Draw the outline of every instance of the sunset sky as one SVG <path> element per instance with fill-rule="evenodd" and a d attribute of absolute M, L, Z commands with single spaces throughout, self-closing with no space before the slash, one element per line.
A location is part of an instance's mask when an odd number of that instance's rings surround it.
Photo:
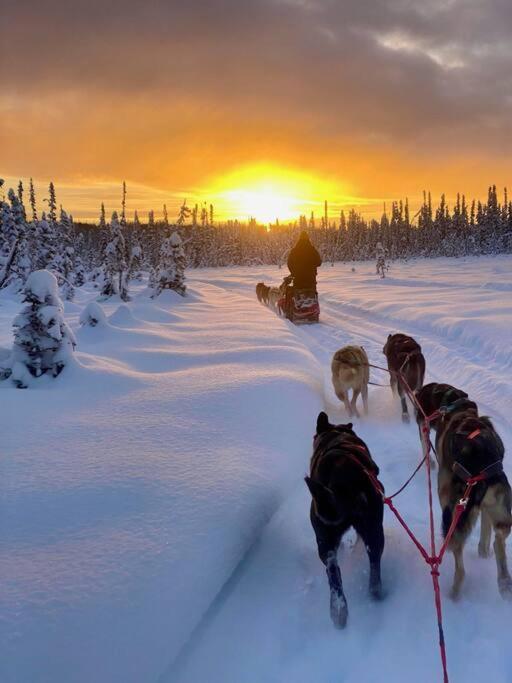
<path fill-rule="evenodd" d="M 1 5 L 0 60 L 3 75 L 0 96 L 0 175 L 10 183 L 33 176 L 39 189 L 54 179 L 60 201 L 78 218 L 94 219 L 103 200 L 109 211 L 118 207 L 122 180 L 128 182 L 128 208 L 159 213 L 164 202 L 173 213 L 182 200 L 213 202 L 220 218 L 258 211 L 285 214 L 322 210 L 323 199 L 329 199 L 333 214 L 342 206 L 360 206 L 365 213 L 380 212 L 383 201 L 408 196 L 414 206 L 424 188 L 453 197 L 457 191 L 483 197 L 488 184 L 506 185 L 510 180 L 512 89 L 512 6 L 509 0 L 192 0 L 106 2 L 102 0 L 15 0 Z"/>

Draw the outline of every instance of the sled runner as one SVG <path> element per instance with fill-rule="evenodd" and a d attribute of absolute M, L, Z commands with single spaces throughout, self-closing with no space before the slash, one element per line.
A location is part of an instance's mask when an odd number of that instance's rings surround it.
<path fill-rule="evenodd" d="M 318 322 L 320 310 L 317 291 L 310 289 L 297 289 L 293 286 L 291 276 L 287 276 L 283 282 L 282 289 L 284 293 L 279 302 L 279 308 L 283 311 L 286 318 L 296 324 L 308 324 Z"/>

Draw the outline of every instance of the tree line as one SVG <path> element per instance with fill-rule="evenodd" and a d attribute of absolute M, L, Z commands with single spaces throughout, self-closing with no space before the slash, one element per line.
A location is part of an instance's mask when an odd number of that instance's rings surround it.
<path fill-rule="evenodd" d="M 411 217 L 408 200 L 393 202 L 389 211 L 384 211 L 380 219 L 366 219 L 355 209 L 341 213 L 335 222 L 328 219 L 327 206 L 319 221 L 314 214 L 285 224 L 262 225 L 254 221 L 215 221 L 213 204 L 190 207 L 183 203 L 175 220 L 170 222 L 165 205 L 160 220 L 151 210 L 145 223 L 140 220 L 137 210 L 129 220 L 126 211 L 127 185 L 123 184 L 119 213 L 114 212 L 109 219 L 102 204 L 97 224 L 78 223 L 58 203 L 54 184 L 50 182 L 44 211 L 39 212 L 32 180 L 27 194 L 22 182 L 4 194 L 0 183 L 0 287 L 21 288 L 32 271 L 47 269 L 56 275 L 64 298 L 72 299 L 75 288 L 90 280 L 96 283 L 103 296 L 117 295 L 127 299 L 130 280 L 140 279 L 143 271 L 148 272 L 150 286 L 158 290 L 168 287 L 184 293 L 184 267 L 215 267 L 235 265 L 283 264 L 300 231 L 306 230 L 326 262 L 374 259 L 380 242 L 390 260 L 418 257 L 460 256 L 507 253 L 512 252 L 512 204 L 505 189 L 500 199 L 495 186 L 488 187 L 487 202 L 468 201 L 460 194 L 450 208 L 443 194 L 434 208 L 430 193 L 425 192 L 421 208 Z"/>

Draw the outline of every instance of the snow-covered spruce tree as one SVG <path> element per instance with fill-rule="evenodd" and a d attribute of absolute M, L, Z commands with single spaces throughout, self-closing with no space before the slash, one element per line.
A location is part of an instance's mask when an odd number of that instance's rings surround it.
<path fill-rule="evenodd" d="M 84 264 L 84 257 L 86 253 L 84 237 L 82 232 L 74 231 L 73 239 L 74 243 L 74 285 L 81 288 L 86 282 L 86 270 Z"/>
<path fill-rule="evenodd" d="M 33 265 L 33 270 L 39 270 L 49 268 L 56 256 L 58 245 L 58 237 L 55 224 L 53 228 L 48 221 L 45 212 L 43 212 L 41 219 L 37 221 L 35 225 L 34 252 L 32 259 Z"/>
<path fill-rule="evenodd" d="M 53 182 L 50 182 L 49 187 L 48 210 L 48 221 L 52 227 L 57 223 L 57 210 L 56 195 L 54 186 Z"/>
<path fill-rule="evenodd" d="M 138 226 L 134 223 L 130 239 L 129 248 L 128 271 L 128 280 L 142 280 L 142 274 L 141 270 L 142 263 L 142 248 L 140 236 L 141 235 L 140 224 L 139 222 Z"/>
<path fill-rule="evenodd" d="M 35 192 L 32 178 L 30 178 L 29 193 L 29 197 L 32 214 L 32 222 L 37 224 L 38 218 L 37 214 L 36 201 Z"/>
<path fill-rule="evenodd" d="M 26 305 L 14 320 L 14 343 L 11 361 L 12 379 L 18 388 L 26 388 L 31 377 L 37 377 L 49 372 L 56 378 L 65 366 L 76 345 L 75 337 L 63 318 L 63 304 L 59 297 L 57 278 L 47 269 L 31 272 L 24 286 L 24 301 Z"/>
<path fill-rule="evenodd" d="M 127 192 L 126 183 L 127 182 L 123 181 L 122 194 L 122 204 L 121 202 L 122 207 L 121 211 L 120 224 L 122 228 L 126 228 L 127 223 L 126 220 L 126 198 Z"/>
<path fill-rule="evenodd" d="M 74 258 L 73 235 L 74 230 L 71 219 L 61 206 L 59 222 L 56 226 L 57 248 L 51 264 L 51 269 L 56 273 L 66 300 L 72 300 L 74 296 Z"/>
<path fill-rule="evenodd" d="M 181 237 L 177 232 L 174 232 L 163 240 L 160 251 L 160 258 L 159 265 L 157 270 L 153 296 L 157 296 L 165 289 L 173 289 L 184 297 L 186 291 L 184 270 L 186 266 L 186 259 Z"/>
<path fill-rule="evenodd" d="M 18 234 L 10 206 L 6 202 L 0 201 L 0 288 L 7 286 L 11 281 L 18 242 Z"/>
<path fill-rule="evenodd" d="M 28 236 L 28 229 L 25 217 L 25 210 L 18 195 L 11 188 L 8 193 L 10 204 L 11 219 L 10 230 L 11 236 L 9 239 L 10 244 L 15 239 L 16 244 L 14 257 L 11 262 L 10 271 L 5 285 L 15 282 L 18 287 L 21 288 L 31 270 L 30 248 Z M 23 195 L 22 186 L 19 191 L 21 196 Z"/>
<path fill-rule="evenodd" d="M 103 286 L 101 293 L 104 297 L 109 297 L 116 294 L 124 301 L 129 301 L 127 276 L 126 249 L 125 242 L 121 227 L 118 218 L 117 212 L 114 212 L 109 227 L 109 241 L 105 249 L 105 274 Z"/>

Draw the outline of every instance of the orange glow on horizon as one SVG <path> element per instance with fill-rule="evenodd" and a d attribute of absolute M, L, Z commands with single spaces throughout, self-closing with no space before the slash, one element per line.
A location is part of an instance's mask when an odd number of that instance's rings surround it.
<path fill-rule="evenodd" d="M 218 214 L 245 220 L 253 218 L 262 223 L 267 224 L 277 219 L 281 221 L 296 220 L 301 214 L 308 215 L 312 212 L 323 211 L 324 199 L 336 198 L 336 204 L 346 199 L 346 189 L 330 181 L 289 168 L 270 164 L 256 164 L 243 167 L 219 177 L 210 189 L 205 190 L 206 195 L 211 196 Z"/>

